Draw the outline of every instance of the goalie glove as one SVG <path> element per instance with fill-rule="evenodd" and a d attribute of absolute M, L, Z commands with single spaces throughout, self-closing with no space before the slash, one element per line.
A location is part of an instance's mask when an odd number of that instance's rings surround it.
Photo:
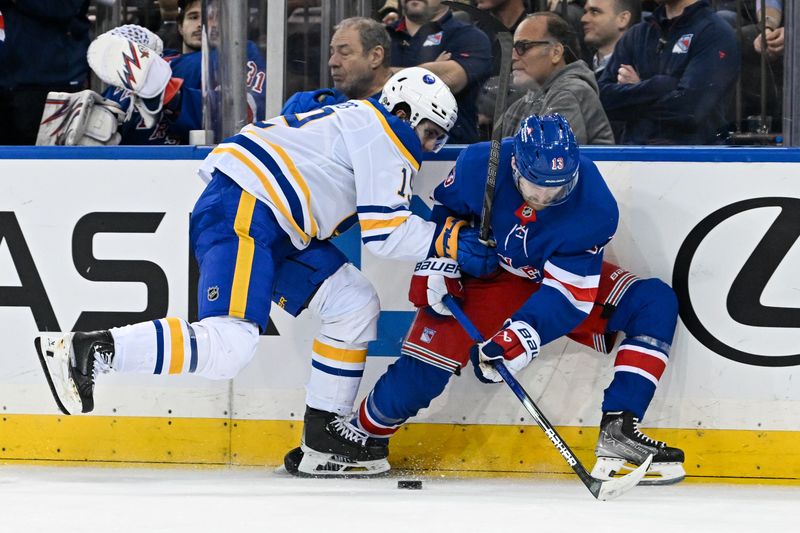
<path fill-rule="evenodd" d="M 49 92 L 47 96 L 36 141 L 36 146 L 80 146 L 113 145 L 119 144 L 121 137 L 117 130 L 125 115 L 116 102 L 109 100 L 90 90 L 86 90 L 76 93 Z"/>
<path fill-rule="evenodd" d="M 533 327 L 522 321 L 512 321 L 508 319 L 501 330 L 494 335 L 490 340 L 473 346 L 470 352 L 470 357 L 476 377 L 483 383 L 498 383 L 503 380 L 492 364 L 498 361 L 502 361 L 511 373 L 515 374 L 527 366 L 539 354 L 540 336 Z"/>
<path fill-rule="evenodd" d="M 461 282 L 461 275 L 459 266 L 457 262 L 446 258 L 430 258 L 416 264 L 409 291 L 409 299 L 417 308 L 426 308 L 436 316 L 448 316 L 453 315 L 443 302 L 443 298 L 448 294 L 459 300 L 463 300 L 463 286 Z"/>
<path fill-rule="evenodd" d="M 164 93 L 172 73 L 170 65 L 153 50 L 146 46 L 119 35 L 105 33 L 91 43 L 87 53 L 87 60 L 92 69 L 102 81 L 110 85 L 129 90 L 132 94 L 132 107 L 139 111 L 146 127 L 150 128 L 154 126 L 162 109 Z"/>
<path fill-rule="evenodd" d="M 120 36 L 137 43 L 145 46 L 156 52 L 159 56 L 163 56 L 163 50 L 164 46 L 161 38 L 147 28 L 133 24 L 128 24 L 113 28 L 105 33 Z"/>

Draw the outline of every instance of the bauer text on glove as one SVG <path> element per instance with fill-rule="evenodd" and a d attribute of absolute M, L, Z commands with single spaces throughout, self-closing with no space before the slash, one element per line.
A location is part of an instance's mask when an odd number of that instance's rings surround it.
<path fill-rule="evenodd" d="M 415 267 L 409 291 L 409 299 L 417 308 L 426 308 L 436 316 L 448 316 L 452 314 L 442 301 L 444 297 L 448 294 L 459 300 L 463 299 L 463 290 L 459 265 L 456 261 L 446 258 L 430 258 L 418 263 Z"/>
<path fill-rule="evenodd" d="M 503 380 L 493 366 L 495 362 L 503 362 L 513 375 L 526 367 L 539 354 L 540 342 L 540 336 L 533 327 L 522 321 L 512 321 L 508 319 L 503 328 L 487 341 L 474 346 L 470 353 L 474 371 L 479 380 L 485 383 L 499 382 Z"/>

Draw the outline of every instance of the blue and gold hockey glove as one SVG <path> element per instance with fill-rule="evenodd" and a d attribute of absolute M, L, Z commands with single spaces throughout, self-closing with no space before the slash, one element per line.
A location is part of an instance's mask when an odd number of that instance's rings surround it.
<path fill-rule="evenodd" d="M 463 272 L 476 277 L 484 276 L 494 271 L 497 267 L 498 263 L 496 250 L 488 247 L 481 243 L 478 238 L 478 229 L 469 227 L 465 221 L 452 217 L 447 217 L 443 224 L 437 227 L 437 232 L 434 242 L 434 250 L 436 255 L 440 257 L 446 257 L 457 261 Z"/>

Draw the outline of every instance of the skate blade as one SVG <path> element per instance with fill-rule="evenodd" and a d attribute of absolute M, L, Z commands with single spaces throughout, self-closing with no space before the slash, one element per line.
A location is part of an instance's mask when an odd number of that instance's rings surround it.
<path fill-rule="evenodd" d="M 669 485 L 678 483 L 684 479 L 686 474 L 682 463 L 676 463 L 652 462 L 645 475 L 638 483 L 639 486 L 652 486 Z M 597 461 L 591 473 L 592 476 L 602 480 L 606 480 L 625 475 L 635 470 L 639 466 L 634 464 L 625 462 L 624 459 L 601 457 Z"/>
<path fill-rule="evenodd" d="M 63 414 L 69 415 L 82 412 L 82 403 L 73 381 L 69 375 L 69 353 L 72 335 L 71 333 L 54 335 L 45 333 L 34 339 L 34 344 L 41 365 L 51 392 L 59 409 Z"/>
<path fill-rule="evenodd" d="M 348 478 L 385 476 L 391 469 L 390 465 L 386 459 L 382 459 L 371 461 L 352 462 L 340 456 L 318 452 L 303 445 L 301 447 L 303 454 L 297 466 L 297 471 L 289 472 L 298 477 L 327 478 Z"/>

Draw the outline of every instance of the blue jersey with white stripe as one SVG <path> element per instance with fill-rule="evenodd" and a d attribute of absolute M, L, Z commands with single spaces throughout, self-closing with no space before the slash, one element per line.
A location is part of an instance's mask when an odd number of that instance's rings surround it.
<path fill-rule="evenodd" d="M 496 240 L 500 266 L 516 275 L 541 283 L 540 287 L 511 318 L 531 324 L 541 336 L 542 343 L 547 343 L 569 332 L 588 316 L 597 295 L 604 248 L 616 230 L 618 219 L 617 204 L 594 163 L 581 156 L 578 183 L 565 203 L 537 211 L 527 205 L 516 188 L 511 171 L 512 138 L 502 142 L 491 221 L 492 234 Z M 467 219 L 479 219 L 482 207 L 489 154 L 489 143 L 480 143 L 469 147 L 461 153 L 451 174 L 434 191 L 434 199 L 443 206 L 434 210 Z"/>

